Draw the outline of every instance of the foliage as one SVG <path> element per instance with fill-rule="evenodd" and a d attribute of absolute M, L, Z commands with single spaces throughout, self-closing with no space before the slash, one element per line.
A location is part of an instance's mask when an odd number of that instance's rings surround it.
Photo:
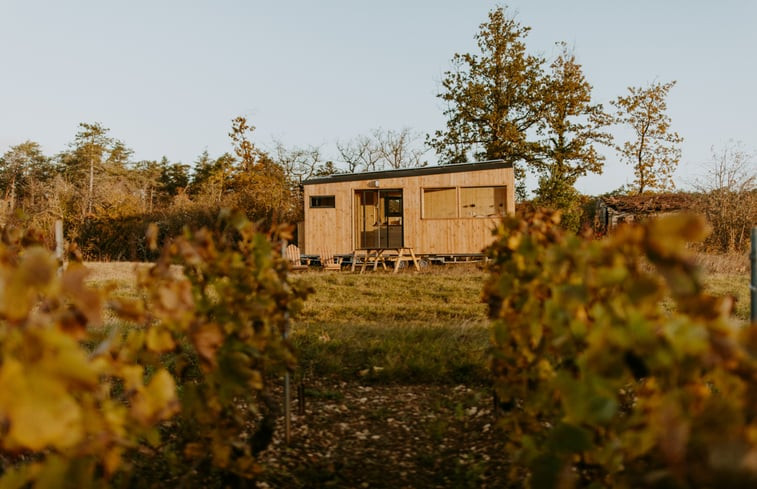
<path fill-rule="evenodd" d="M 681 152 L 679 146 L 684 139 L 670 130 L 671 118 L 666 114 L 667 106 L 666 99 L 670 90 L 677 83 L 673 81 L 666 83 L 653 83 L 646 87 L 628 87 L 628 95 L 618 97 L 610 103 L 616 108 L 615 120 L 617 124 L 625 125 L 632 130 L 633 138 L 617 148 L 622 160 L 633 167 L 635 177 L 634 184 L 636 192 L 640 194 L 652 190 L 667 190 L 674 187 L 672 176 L 680 160 Z"/>
<path fill-rule="evenodd" d="M 84 285 L 86 269 L 74 262 L 62 273 L 56 273 L 58 265 L 49 253 L 37 245 L 38 236 L 6 227 L 0 247 L 0 417 L 3 426 L 0 441 L 0 454 L 4 465 L 0 483 L 1 487 L 58 487 L 62 480 L 71 480 L 75 485 L 86 486 L 98 481 L 99 486 L 121 469 L 125 452 L 159 441 L 158 424 L 174 415 L 179 408 L 173 377 L 163 368 L 157 367 L 148 371 L 138 363 L 138 354 L 145 350 L 143 342 L 146 332 L 138 329 L 128 334 L 120 349 L 110 351 L 106 341 L 90 354 L 82 345 L 90 338 L 91 328 L 101 328 L 107 291 L 90 289 Z"/>
<path fill-rule="evenodd" d="M 452 59 L 453 69 L 444 73 L 442 92 L 437 96 L 447 104 L 444 114 L 447 118 L 446 128 L 435 132 L 427 141 L 443 159 L 449 162 L 467 162 L 471 156 L 476 160 L 503 159 L 514 164 L 521 197 L 526 196 L 522 180 L 526 174 L 521 162 L 532 162 L 538 149 L 538 144 L 528 139 L 527 132 L 536 128 L 542 116 L 541 92 L 543 59 L 526 53 L 525 39 L 530 29 L 509 16 L 505 8 L 499 7 L 489 12 L 487 22 L 481 24 L 476 39 L 480 54 L 455 54 Z"/>
<path fill-rule="evenodd" d="M 257 149 L 248 138 L 254 130 L 254 126 L 249 125 L 245 118 L 237 117 L 232 122 L 232 130 L 229 135 L 234 145 L 234 150 L 239 162 L 238 166 L 231 172 L 231 187 L 234 193 L 233 207 L 243 210 L 252 218 L 269 224 L 295 221 L 300 211 L 297 198 L 283 168 L 277 164 L 265 153 Z"/>
<path fill-rule="evenodd" d="M 719 149 L 713 147 L 711 161 L 707 164 L 706 174 L 696 182 L 695 186 L 700 193 L 698 200 L 698 207 L 705 215 L 713 230 L 705 241 L 705 245 L 712 250 L 723 252 L 745 251 L 749 246 L 750 229 L 757 223 L 757 171 L 754 162 L 754 155 L 747 153 L 739 143 L 731 142 Z"/>
<path fill-rule="evenodd" d="M 274 411 L 267 401 L 266 377 L 292 366 L 294 359 L 282 335 L 289 317 L 300 309 L 307 290 L 288 281 L 286 264 L 274 245 L 285 230 L 265 236 L 240 214 L 226 213 L 214 231 L 205 229 L 179 237 L 165 247 L 156 265 L 139 273 L 140 296 L 132 299 L 112 295 L 108 287 L 92 289 L 85 285 L 86 268 L 74 262 L 61 274 L 56 273 L 57 264 L 47 251 L 31 244 L 33 236 L 6 229 L 0 251 L 0 417 L 3 427 L 0 455 L 5 466 L 0 481 L 1 487 L 57 487 L 63 479 L 84 487 L 114 485 L 139 486 L 176 482 L 206 485 L 218 480 L 224 485 L 252 477 L 261 470 L 254 456 L 270 441 Z M 120 322 L 108 331 L 102 329 L 105 311 Z M 177 273 L 172 264 L 181 264 L 184 274 Z M 152 227 L 150 234 L 153 241 L 158 231 Z"/>
<path fill-rule="evenodd" d="M 538 206 L 562 210 L 563 222 L 567 229 L 578 231 L 582 216 L 581 198 L 574 186 L 577 179 L 589 173 L 602 174 L 604 158 L 595 148 L 597 144 L 610 145 L 611 135 L 603 130 L 611 123 L 601 105 L 591 104 L 591 86 L 586 80 L 574 54 L 568 51 L 565 43 L 559 43 L 562 50 L 551 65 L 551 71 L 546 77 L 543 92 L 544 114 L 539 124 L 540 144 L 543 155 L 531 164 L 540 177 L 535 199 Z"/>
<path fill-rule="evenodd" d="M 527 477 L 530 487 L 679 487 L 752 486 L 757 478 L 757 426 L 753 414 L 757 365 L 755 354 L 755 325 L 739 329 L 729 316 L 733 302 L 729 297 L 716 298 L 704 292 L 694 264 L 684 250 L 685 242 L 703 237 L 705 227 L 701 218 L 681 216 L 652 221 L 643 226 L 623 226 L 602 242 L 565 233 L 559 226 L 559 214 L 538 211 L 527 220 L 507 218 L 497 232 L 497 242 L 487 251 L 493 262 L 485 293 L 493 323 L 495 388 L 503 407 L 501 422 L 515 456 L 513 478 Z M 667 296 L 671 299 L 667 307 L 661 301 Z"/>

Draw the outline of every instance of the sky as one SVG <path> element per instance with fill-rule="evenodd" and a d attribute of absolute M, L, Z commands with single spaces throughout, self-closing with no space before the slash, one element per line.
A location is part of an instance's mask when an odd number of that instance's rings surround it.
<path fill-rule="evenodd" d="M 703 173 L 713 146 L 720 149 L 730 141 L 741 141 L 746 151 L 757 151 L 757 0 L 515 0 L 505 3 L 477 0 L 297 0 L 281 1 L 243 0 L 0 0 L 0 154 L 26 140 L 37 141 L 50 156 L 66 149 L 81 122 L 99 122 L 134 151 L 134 160 L 161 159 L 190 164 L 206 149 L 213 158 L 232 149 L 228 135 L 233 117 L 244 115 L 257 128 L 252 139 L 261 149 L 272 148 L 275 139 L 288 147 L 320 147 L 326 159 L 337 159 L 335 144 L 378 129 L 393 130 L 408 128 L 422 136 L 444 127 L 443 107 L 436 95 L 454 53 L 476 52 L 474 36 L 492 8 L 506 4 L 519 22 L 532 28 L 526 40 L 529 52 L 550 58 L 556 54 L 555 42 L 563 41 L 572 47 L 593 90 L 594 101 L 608 107 L 609 101 L 627 92 L 627 87 L 676 80 L 667 102 L 673 129 L 684 137 L 681 163 L 674 179 L 683 188 Z M 577 189 L 594 196 L 632 182 L 632 170 L 610 150 L 602 150 L 608 156 L 603 175 L 580 178 Z"/>

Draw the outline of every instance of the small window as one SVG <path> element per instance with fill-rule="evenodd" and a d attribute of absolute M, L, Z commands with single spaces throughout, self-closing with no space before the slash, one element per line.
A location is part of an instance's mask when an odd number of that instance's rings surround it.
<path fill-rule="evenodd" d="M 332 196 L 310 196 L 310 208 L 335 208 L 335 196 L 331 195 Z"/>
<path fill-rule="evenodd" d="M 388 217 L 402 217 L 402 196 L 386 196 L 385 199 L 385 215 Z"/>
<path fill-rule="evenodd" d="M 430 188 L 423 190 L 423 217 L 430 219 L 457 218 L 457 192 L 455 188 Z"/>
<path fill-rule="evenodd" d="M 506 215 L 506 187 L 462 187 L 460 194 L 460 213 L 461 217 L 468 218 L 502 216 Z"/>

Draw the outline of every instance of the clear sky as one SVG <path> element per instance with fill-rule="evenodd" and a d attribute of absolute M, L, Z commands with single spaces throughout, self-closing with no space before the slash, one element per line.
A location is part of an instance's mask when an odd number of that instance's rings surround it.
<path fill-rule="evenodd" d="M 454 52 L 475 52 L 474 35 L 495 3 L 481 0 L 294 0 L 284 1 L 234 0 L 0 0 L 0 153 L 25 140 L 39 141 L 47 155 L 58 153 L 73 139 L 79 122 L 100 122 L 135 151 L 135 160 L 162 158 L 191 164 L 205 148 L 214 157 L 231 150 L 228 135 L 231 118 L 243 114 L 258 128 L 252 140 L 265 149 L 275 137 L 289 147 L 320 146 L 326 158 L 336 158 L 335 140 L 345 141 L 378 127 L 397 130 L 406 126 L 424 135 L 444 126 L 442 107 L 435 96 Z M 730 139 L 743 141 L 746 150 L 757 150 L 757 0 L 516 0 L 506 3 L 521 23 L 533 28 L 526 41 L 531 52 L 548 56 L 555 54 L 554 43 L 562 40 L 572 46 L 594 91 L 595 102 L 606 104 L 630 86 L 677 79 L 668 101 L 674 129 L 685 138 L 682 164 L 675 178 L 680 185 L 692 180 L 709 158 L 711 145 L 721 146 Z M 631 171 L 610 151 L 603 176 L 580 179 L 579 189 L 592 195 L 611 190 L 631 181 Z"/>

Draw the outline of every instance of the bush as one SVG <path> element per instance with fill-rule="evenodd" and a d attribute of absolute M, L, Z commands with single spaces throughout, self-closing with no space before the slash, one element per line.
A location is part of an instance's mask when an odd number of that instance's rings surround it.
<path fill-rule="evenodd" d="M 59 487 L 64 480 L 77 487 L 117 485 L 127 487 L 181 485 L 202 487 L 235 484 L 260 472 L 255 455 L 271 440 L 274 410 L 270 403 L 266 377 L 291 367 L 294 359 L 282 334 L 289 316 L 298 312 L 306 291 L 288 281 L 286 264 L 277 251 L 277 233 L 262 234 L 243 216 L 225 213 L 215 229 L 188 232 L 166 245 L 156 265 L 140 275 L 141 297 L 134 299 L 113 296 L 107 288 L 94 290 L 85 285 L 86 268 L 74 261 L 62 274 L 49 252 L 34 244 L 34 234 L 6 230 L 0 248 L 0 399 L 2 487 Z M 116 318 L 117 324 L 104 325 L 104 317 Z M 170 265 L 182 265 L 183 275 Z"/>
<path fill-rule="evenodd" d="M 488 252 L 492 262 L 485 292 L 493 325 L 494 351 L 492 365 L 496 391 L 503 409 L 500 423 L 515 454 L 511 475 L 518 480 L 526 479 L 531 487 L 721 487 L 757 483 L 757 422 L 752 412 L 757 398 L 757 324 L 739 330 L 730 317 L 732 300 L 706 295 L 691 258 L 683 252 L 687 241 L 703 237 L 705 227 L 701 218 L 681 216 L 651 221 L 643 226 L 625 226 L 603 241 L 587 239 L 562 231 L 558 214 L 537 211 L 527 219 L 506 218 Z M 672 311 L 661 302 L 670 297 L 675 305 Z"/>

